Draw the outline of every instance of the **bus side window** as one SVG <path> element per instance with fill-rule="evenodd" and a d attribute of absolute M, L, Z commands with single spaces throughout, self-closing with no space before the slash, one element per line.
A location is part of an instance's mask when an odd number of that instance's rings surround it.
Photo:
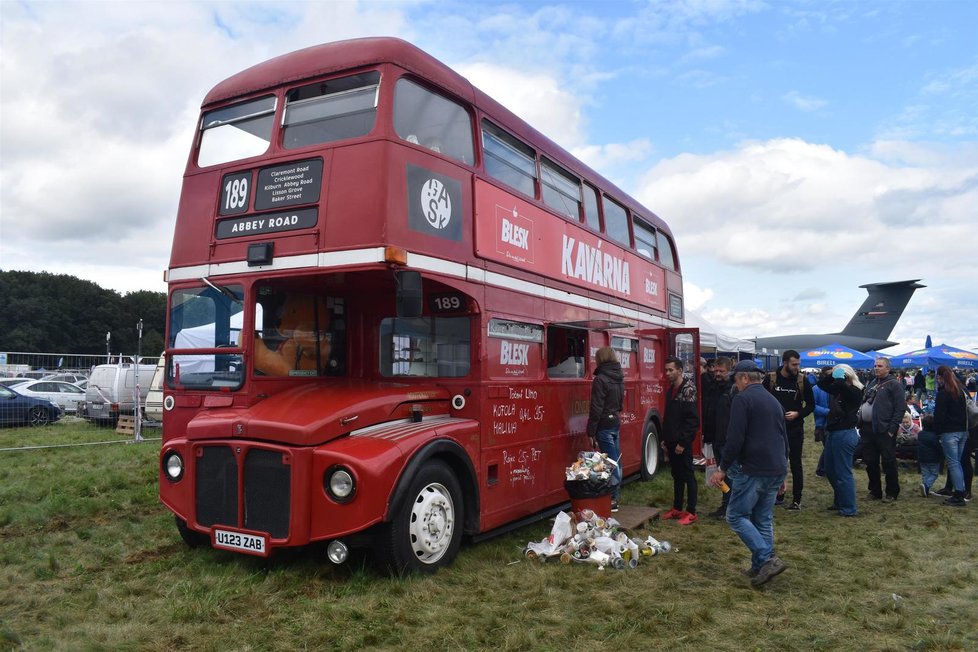
<path fill-rule="evenodd" d="M 535 153 L 532 148 L 486 120 L 482 124 L 482 131 L 484 154 L 484 163 L 487 174 L 530 197 L 535 197 L 536 183 L 537 179 Z"/>
<path fill-rule="evenodd" d="M 394 128 L 400 137 L 410 143 L 417 144 L 470 165 L 474 164 L 474 149 L 470 114 L 461 106 L 428 90 L 408 79 L 402 78 L 397 81 L 394 106 Z"/>
<path fill-rule="evenodd" d="M 583 378 L 585 372 L 587 351 L 586 338 L 586 331 L 579 329 L 574 329 L 552 326 L 547 329 L 547 358 L 548 364 L 547 375 L 552 378 Z"/>

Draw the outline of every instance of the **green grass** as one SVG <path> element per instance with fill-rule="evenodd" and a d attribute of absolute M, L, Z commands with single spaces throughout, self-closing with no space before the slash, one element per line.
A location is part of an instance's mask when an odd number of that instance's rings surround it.
<path fill-rule="evenodd" d="M 336 568 L 318 548 L 278 555 L 266 560 L 207 549 L 187 550 L 156 494 L 158 442 L 0 452 L 0 649 L 59 650 L 161 650 L 432 649 L 593 650 L 604 649 L 755 650 L 978 650 L 978 547 L 975 543 L 976 505 L 954 510 L 913 494 L 920 475 L 910 468 L 901 468 L 902 498 L 895 504 L 860 502 L 861 517 L 844 520 L 822 510 L 829 499 L 828 484 L 809 473 L 803 512 L 776 511 L 777 550 L 791 568 L 762 589 L 752 589 L 738 571 L 748 563 L 747 551 L 724 523 L 705 519 L 690 528 L 671 522 L 655 523 L 647 531 L 674 544 L 675 553 L 643 560 L 638 569 L 623 572 L 523 559 L 520 549 L 550 532 L 547 521 L 477 545 L 465 545 L 454 565 L 430 577 L 386 578 L 361 562 Z M 39 429 L 0 429 L 0 447 L 123 440 L 110 429 L 65 422 Z M 626 486 L 622 501 L 668 506 L 672 491 L 668 468 L 652 482 Z M 701 514 L 716 508 L 720 493 L 701 487 Z M 808 441 L 805 467 L 812 472 L 820 445 Z M 865 473 L 856 470 L 859 496 L 865 495 Z"/>

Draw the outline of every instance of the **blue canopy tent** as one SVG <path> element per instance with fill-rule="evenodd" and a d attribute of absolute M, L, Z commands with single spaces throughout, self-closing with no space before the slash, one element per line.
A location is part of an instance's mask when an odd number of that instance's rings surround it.
<path fill-rule="evenodd" d="M 881 357 L 886 358 L 890 358 L 890 355 L 879 351 L 873 350 L 864 352 L 864 354 L 874 359 Z"/>
<path fill-rule="evenodd" d="M 891 357 L 891 365 L 897 368 L 910 367 L 935 368 L 941 365 L 946 365 L 950 367 L 978 369 L 978 354 L 944 344 L 915 351 L 901 355 Z"/>
<path fill-rule="evenodd" d="M 847 364 L 856 369 L 867 369 L 873 367 L 875 358 L 840 344 L 831 344 L 825 346 L 801 352 L 800 361 L 802 368 L 818 367 L 833 367 L 839 364 Z"/>

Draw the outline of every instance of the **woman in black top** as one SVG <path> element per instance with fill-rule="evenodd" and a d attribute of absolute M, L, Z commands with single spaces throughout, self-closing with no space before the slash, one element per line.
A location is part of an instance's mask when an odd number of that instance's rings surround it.
<path fill-rule="evenodd" d="M 945 456 L 948 472 L 953 488 L 953 495 L 942 503 L 949 506 L 962 507 L 966 505 L 965 497 L 964 477 L 961 460 L 968 438 L 964 391 L 950 367 L 942 365 L 937 368 L 937 392 L 934 413 L 934 430 L 940 440 Z"/>
<path fill-rule="evenodd" d="M 818 387 L 830 395 L 829 411 L 825 429 L 825 473 L 834 490 L 834 501 L 830 509 L 836 510 L 841 516 L 853 516 L 857 515 L 855 484 L 852 472 L 853 454 L 859 442 L 859 436 L 856 429 L 857 421 L 857 414 L 861 401 L 863 386 L 852 367 L 845 364 L 834 366 L 831 376 L 823 376 L 817 383 Z"/>
<path fill-rule="evenodd" d="M 598 348 L 595 354 L 596 368 L 592 385 L 591 398 L 587 431 L 592 443 L 597 445 L 600 451 L 604 453 L 618 465 L 613 472 L 612 512 L 617 512 L 622 475 L 619 431 L 624 392 L 623 372 L 615 351 L 610 347 Z"/>

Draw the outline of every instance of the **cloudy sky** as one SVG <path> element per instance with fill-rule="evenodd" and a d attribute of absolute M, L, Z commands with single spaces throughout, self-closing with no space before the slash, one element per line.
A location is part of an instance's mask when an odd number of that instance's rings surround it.
<path fill-rule="evenodd" d="M 730 334 L 743 337 L 840 331 L 865 297 L 862 284 L 918 278 L 927 288 L 918 290 L 892 336 L 894 353 L 919 348 L 928 334 L 937 342 L 978 350 L 978 4 L 974 0 L 914 1 L 701 0 L 590 2 L 387 1 L 383 2 L 0 2 L 0 269 L 68 273 L 123 292 L 143 289 L 162 291 L 175 211 L 199 105 L 209 88 L 239 70 L 279 54 L 327 41 L 386 34 L 407 39 L 442 60 L 636 197 L 671 224 L 684 268 L 687 305 Z"/>

